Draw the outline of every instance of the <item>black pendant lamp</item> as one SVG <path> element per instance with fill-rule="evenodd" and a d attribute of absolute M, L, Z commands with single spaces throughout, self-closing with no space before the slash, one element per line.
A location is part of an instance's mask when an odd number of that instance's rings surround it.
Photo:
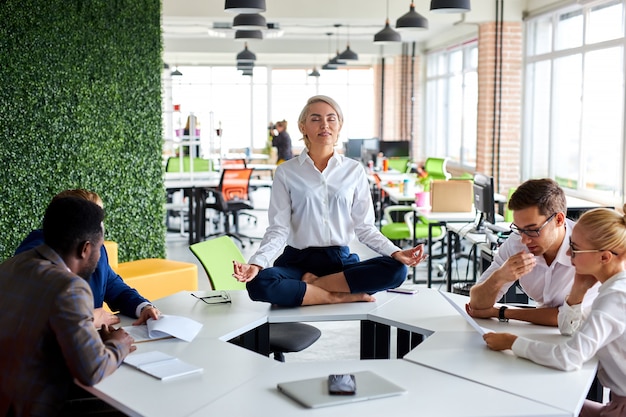
<path fill-rule="evenodd" d="M 225 5 L 224 9 L 226 12 L 237 13 L 258 13 L 266 11 L 266 4 L 265 0 L 225 0 Z"/>
<path fill-rule="evenodd" d="M 308 76 L 313 77 L 320 77 L 320 73 L 315 66 L 312 71 L 308 74 Z"/>
<path fill-rule="evenodd" d="M 265 17 L 257 13 L 250 14 L 244 13 L 236 16 L 233 20 L 233 29 L 242 30 L 258 30 L 267 29 L 267 25 Z"/>
<path fill-rule="evenodd" d="M 386 44 L 400 42 L 402 41 L 401 36 L 398 32 L 391 28 L 389 23 L 389 19 L 387 18 L 385 23 L 385 27 L 382 30 L 375 34 L 374 39 L 374 44 Z"/>
<path fill-rule="evenodd" d="M 389 22 L 389 0 L 387 0 L 386 5 L 386 17 L 385 26 L 382 30 L 375 34 L 374 41 L 375 44 L 386 44 L 400 42 L 402 41 L 401 36 L 398 32 L 391 28 Z"/>
<path fill-rule="evenodd" d="M 348 43 L 346 50 L 345 50 L 337 56 L 340 60 L 345 61 L 358 60 L 358 54 L 351 50 L 349 45 Z"/>
<path fill-rule="evenodd" d="M 470 0 L 431 0 L 430 10 L 433 12 L 442 13 L 463 13 L 471 11 Z"/>
<path fill-rule="evenodd" d="M 358 54 L 356 53 L 350 49 L 349 36 L 349 27 L 348 30 L 348 40 L 346 50 L 345 50 L 337 56 L 339 57 L 337 58 L 345 62 L 346 61 L 353 61 L 358 60 Z"/>
<path fill-rule="evenodd" d="M 428 29 L 429 24 L 426 18 L 415 11 L 415 6 L 413 2 L 411 2 L 409 12 L 408 12 L 396 20 L 396 29 L 400 31 L 405 30 L 419 30 Z"/>
<path fill-rule="evenodd" d="M 171 76 L 181 76 L 183 75 L 182 72 L 179 71 L 177 65 L 175 69 L 175 70 L 171 72 Z"/>
<path fill-rule="evenodd" d="M 262 40 L 263 38 L 263 33 L 259 30 L 236 30 L 235 35 L 235 40 Z"/>
<path fill-rule="evenodd" d="M 244 50 L 237 54 L 236 59 L 237 61 L 242 62 L 252 62 L 256 61 L 256 55 L 248 49 L 248 46 L 246 42 Z"/>

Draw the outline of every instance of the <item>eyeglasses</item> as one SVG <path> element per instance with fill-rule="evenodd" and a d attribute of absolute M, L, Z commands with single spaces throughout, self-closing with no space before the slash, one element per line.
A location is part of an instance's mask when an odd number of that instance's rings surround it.
<path fill-rule="evenodd" d="M 606 249 L 597 249 L 581 250 L 577 250 L 575 249 L 570 237 L 569 246 L 570 256 L 571 258 L 575 258 L 576 254 L 583 253 L 596 253 L 603 252 L 608 250 L 610 252 L 614 255 L 618 256 L 618 254 L 610 250 Z"/>
<path fill-rule="evenodd" d="M 557 213 L 553 213 L 538 229 L 523 229 L 514 224 L 511 224 L 510 228 L 512 232 L 516 233 L 517 234 L 525 234 L 526 236 L 535 238 L 540 236 L 540 233 L 543 228 L 555 217 Z"/>
<path fill-rule="evenodd" d="M 231 303 L 231 298 L 229 294 L 225 291 L 219 291 L 219 293 L 201 297 L 191 293 L 191 295 L 197 299 L 202 301 L 205 303 L 210 305 L 217 304 Z"/>

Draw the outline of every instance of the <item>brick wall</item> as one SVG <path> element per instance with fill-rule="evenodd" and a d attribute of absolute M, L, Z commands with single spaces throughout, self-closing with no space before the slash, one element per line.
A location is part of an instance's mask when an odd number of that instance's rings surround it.
<path fill-rule="evenodd" d="M 522 22 L 503 22 L 502 27 L 501 97 L 494 96 L 494 91 L 496 48 L 496 22 L 480 24 L 479 33 L 479 46 L 478 80 L 479 88 L 477 135 L 477 171 L 499 177 L 499 192 L 506 194 L 509 188 L 518 185 L 520 180 L 521 142 L 521 132 L 522 64 Z M 494 129 L 498 132 L 498 126 L 493 124 L 499 114 L 500 118 L 500 145 L 494 144 Z M 494 149 L 499 158 L 494 156 Z M 497 108 L 494 114 L 494 104 Z"/>

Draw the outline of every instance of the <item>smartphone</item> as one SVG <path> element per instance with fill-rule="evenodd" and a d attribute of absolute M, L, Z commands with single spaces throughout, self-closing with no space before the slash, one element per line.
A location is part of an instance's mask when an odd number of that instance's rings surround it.
<path fill-rule="evenodd" d="M 352 374 L 331 374 L 328 378 L 328 389 L 330 395 L 354 395 L 356 392 L 356 385 L 355 376 Z"/>
<path fill-rule="evenodd" d="M 391 292 L 392 292 L 404 294 L 414 294 L 418 292 L 418 290 L 416 289 L 399 287 L 397 288 L 389 289 L 386 291 Z"/>

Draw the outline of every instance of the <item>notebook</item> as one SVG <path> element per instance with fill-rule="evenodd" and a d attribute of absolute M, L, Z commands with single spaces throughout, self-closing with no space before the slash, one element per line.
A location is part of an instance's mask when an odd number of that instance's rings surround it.
<path fill-rule="evenodd" d="M 310 379 L 286 382 L 277 384 L 277 389 L 307 408 L 317 408 L 335 405 L 345 404 L 404 394 L 407 392 L 405 389 L 370 371 L 353 372 L 356 380 L 356 393 L 353 395 L 330 395 L 328 391 L 328 375 Z"/>
<path fill-rule="evenodd" d="M 431 182 L 431 200 L 432 212 L 473 212 L 473 183 L 469 180 L 436 180 Z"/>

